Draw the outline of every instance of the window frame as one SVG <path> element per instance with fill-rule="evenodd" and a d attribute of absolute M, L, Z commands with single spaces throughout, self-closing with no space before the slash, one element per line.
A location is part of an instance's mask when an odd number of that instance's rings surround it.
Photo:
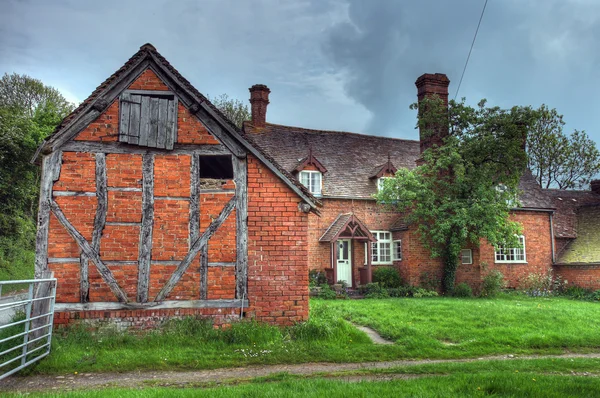
<path fill-rule="evenodd" d="M 378 242 L 371 242 L 371 265 L 393 265 L 392 254 L 392 242 L 393 240 L 391 231 L 379 230 L 374 231 L 370 231 L 376 238 Z M 378 260 L 382 257 L 382 247 L 380 247 L 380 242 L 388 245 L 389 259 L 388 261 L 382 261 Z M 381 242 L 379 238 L 380 234 L 389 234 L 389 239 L 381 240 Z M 374 253 L 375 249 L 377 252 L 377 261 L 374 260 Z"/>
<path fill-rule="evenodd" d="M 472 249 L 461 249 L 461 264 L 465 265 L 469 265 L 473 264 L 473 258 Z M 469 262 L 464 262 L 464 255 L 463 253 L 468 251 L 469 253 Z"/>
<path fill-rule="evenodd" d="M 380 192 L 382 191 L 384 183 L 385 180 L 388 179 L 393 178 L 389 176 L 382 176 L 377 179 L 377 191 Z"/>
<path fill-rule="evenodd" d="M 322 197 L 323 181 L 323 173 L 317 170 L 301 170 L 298 175 L 298 179 L 302 185 L 303 185 L 316 197 Z M 319 175 L 319 192 L 313 192 L 311 189 L 311 184 L 313 179 L 315 175 Z M 303 175 L 308 175 L 308 186 L 303 183 L 302 179 Z"/>
<path fill-rule="evenodd" d="M 403 261 L 402 243 L 402 239 L 395 239 L 397 240 L 392 240 L 392 261 Z M 398 256 L 398 252 L 397 248 L 399 248 L 400 254 L 399 258 Z"/>
<path fill-rule="evenodd" d="M 522 242 L 522 248 L 517 247 L 517 248 L 502 247 L 500 246 L 495 248 L 494 258 L 496 263 L 527 263 L 526 250 L 526 242 L 525 235 L 517 235 L 518 239 Z M 521 254 L 516 251 L 522 251 L 522 255 L 523 259 L 515 260 L 517 259 L 509 260 L 505 260 L 509 256 L 515 257 Z M 504 259 L 498 259 L 498 256 L 503 256 Z M 508 250 L 508 253 L 504 252 Z"/>

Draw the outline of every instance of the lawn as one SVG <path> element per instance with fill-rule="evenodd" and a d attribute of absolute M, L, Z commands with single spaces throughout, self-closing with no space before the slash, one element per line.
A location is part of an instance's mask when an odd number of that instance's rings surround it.
<path fill-rule="evenodd" d="M 149 384 L 142 388 L 114 388 L 95 390 L 83 390 L 71 392 L 34 393 L 27 396 L 42 397 L 79 397 L 84 398 L 107 397 L 240 397 L 320 397 L 324 396 L 337 397 L 357 396 L 372 397 L 422 397 L 466 397 L 497 396 L 510 397 L 533 396 L 556 397 L 586 397 L 597 396 L 600 392 L 600 381 L 599 377 L 581 376 L 584 370 L 599 370 L 600 361 L 583 359 L 556 359 L 558 360 L 489 361 L 465 364 L 433 364 L 407 367 L 382 371 L 365 371 L 316 377 L 307 377 L 282 374 L 249 380 L 233 380 L 221 385 L 177 385 L 173 387 L 160 387 L 161 382 Z M 17 397 L 21 394 L 7 394 L 6 397 Z M 570 371 L 579 371 L 574 376 Z M 356 375 L 362 374 L 362 379 Z"/>
<path fill-rule="evenodd" d="M 140 336 L 113 332 L 94 335 L 82 328 L 56 332 L 52 354 L 33 369 L 34 372 L 51 374 L 81 372 L 177 369 L 206 369 L 257 364 L 300 363 L 314 361 L 337 362 L 353 362 L 427 358 L 464 358 L 498 354 L 556 354 L 568 351 L 597 352 L 600 342 L 598 311 L 600 303 L 575 301 L 557 298 L 531 298 L 523 296 L 508 296 L 495 299 L 415 298 L 374 300 L 311 301 L 311 318 L 309 322 L 286 329 L 246 322 L 240 323 L 227 330 L 216 331 L 207 323 L 189 320 L 173 323 L 163 331 Z M 373 345 L 366 335 L 356 329 L 345 320 L 372 327 L 385 337 L 394 341 L 395 345 Z"/>
<path fill-rule="evenodd" d="M 514 294 L 495 299 L 469 299 L 445 298 L 368 300 L 355 301 L 315 302 L 312 308 L 331 307 L 341 316 L 355 323 L 375 329 L 384 337 L 396 342 L 406 357 L 439 358 L 468 357 L 506 353 L 559 352 L 566 350 L 586 351 L 600 349 L 600 319 L 597 315 L 600 308 L 600 303 L 576 301 L 562 298 L 534 298 Z"/>

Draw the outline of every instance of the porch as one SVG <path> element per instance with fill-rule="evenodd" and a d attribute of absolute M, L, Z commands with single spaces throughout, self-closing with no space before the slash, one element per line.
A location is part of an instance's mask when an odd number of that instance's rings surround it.
<path fill-rule="evenodd" d="M 345 213 L 338 216 L 318 241 L 330 244 L 330 267 L 325 269 L 327 279 L 329 284 L 334 284 L 340 281 L 344 281 L 351 288 L 355 288 L 363 284 L 371 283 L 372 279 L 372 256 L 364 254 L 372 252 L 372 244 L 376 239 L 365 225 L 352 213 Z M 361 260 L 365 258 L 365 263 Z"/>

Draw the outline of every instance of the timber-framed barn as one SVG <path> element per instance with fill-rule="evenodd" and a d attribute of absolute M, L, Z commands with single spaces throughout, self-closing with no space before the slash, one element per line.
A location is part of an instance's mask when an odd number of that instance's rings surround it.
<path fill-rule="evenodd" d="M 218 325 L 242 317 L 279 324 L 290 324 L 308 317 L 308 262 L 307 233 L 309 212 L 317 213 L 320 203 L 309 191 L 235 126 L 150 45 L 146 44 L 63 121 L 39 149 L 36 160 L 42 163 L 41 191 L 36 246 L 35 272 L 37 277 L 53 272 L 58 281 L 55 323 L 66 324 L 78 319 L 114 321 L 126 327 L 151 327 L 164 319 L 176 316 L 211 316 Z"/>

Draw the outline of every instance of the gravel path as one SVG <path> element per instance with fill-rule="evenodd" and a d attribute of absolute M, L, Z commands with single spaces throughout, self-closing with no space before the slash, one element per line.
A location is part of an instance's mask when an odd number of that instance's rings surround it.
<path fill-rule="evenodd" d="M 448 363 L 462 363 L 492 360 L 500 361 L 518 359 L 571 358 L 600 358 L 600 352 L 590 354 L 568 354 L 552 356 L 517 356 L 511 355 L 486 357 L 470 359 L 446 360 L 404 360 L 381 362 L 349 363 L 314 363 L 255 366 L 194 371 L 152 371 L 117 373 L 97 373 L 69 374 L 54 376 L 42 375 L 22 377 L 14 376 L 2 381 L 0 385 L 0 392 L 56 391 L 80 389 L 96 389 L 110 387 L 176 386 L 199 385 L 206 383 L 221 383 L 230 380 L 241 380 L 267 376 L 285 372 L 295 375 L 317 375 L 321 373 L 329 373 L 345 371 L 373 369 L 386 369 L 394 367 L 425 364 Z M 398 378 L 416 378 L 424 375 L 398 374 L 400 375 L 350 375 L 339 378 L 348 381 L 371 380 L 386 380 Z"/>

